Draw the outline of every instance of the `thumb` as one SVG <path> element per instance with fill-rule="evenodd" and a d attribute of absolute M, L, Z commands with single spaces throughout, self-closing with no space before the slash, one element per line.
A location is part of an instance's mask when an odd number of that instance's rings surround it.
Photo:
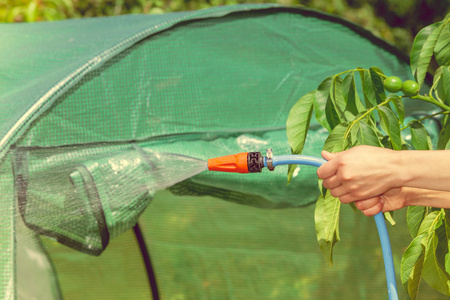
<path fill-rule="evenodd" d="M 321 153 L 323 158 L 328 161 L 333 159 L 337 157 L 338 153 L 331 153 L 327 151 L 323 150 Z"/>

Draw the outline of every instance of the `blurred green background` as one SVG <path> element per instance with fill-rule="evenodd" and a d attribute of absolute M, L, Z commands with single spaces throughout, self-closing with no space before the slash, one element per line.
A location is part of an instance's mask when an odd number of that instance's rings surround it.
<path fill-rule="evenodd" d="M 73 18 L 120 15 L 133 13 L 156 14 L 167 12 L 202 9 L 214 6 L 244 3 L 277 3 L 292 6 L 302 5 L 337 15 L 356 23 L 371 31 L 377 36 L 382 38 L 395 45 L 404 52 L 408 54 L 415 34 L 423 27 L 444 17 L 449 10 L 450 0 L 0 0 L 0 22 L 24 22 L 49 21 Z"/>

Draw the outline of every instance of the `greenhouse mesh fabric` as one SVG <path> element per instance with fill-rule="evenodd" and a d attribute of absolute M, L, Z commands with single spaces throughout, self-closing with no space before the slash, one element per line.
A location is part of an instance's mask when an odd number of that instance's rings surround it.
<path fill-rule="evenodd" d="M 303 95 L 314 88 L 328 75 L 357 67 L 377 66 L 402 78 L 411 78 L 407 60 L 392 47 L 353 24 L 312 10 L 268 5 L 240 5 L 199 11 L 168 14 L 158 16 L 136 15 L 30 24 L 2 24 L 0 30 L 5 42 L 0 47 L 0 181 L 0 299 L 172 299 L 379 299 L 387 296 L 381 250 L 373 220 L 344 207 L 341 222 L 341 244 L 336 248 L 335 267 L 327 268 L 316 241 L 313 216 L 314 202 L 318 194 L 317 179 L 314 167 L 302 167 L 290 185 L 286 185 L 286 168 L 277 167 L 275 171 L 244 175 L 203 172 L 208 158 L 241 152 L 273 150 L 276 156 L 291 153 L 285 135 L 285 124 L 290 108 Z M 395 215 L 398 224 L 390 230 L 397 273 L 402 254 L 410 239 L 401 212 Z M 327 134 L 314 120 L 303 153 L 319 156 Z M 424 285 L 421 293 L 428 299 L 441 299 L 441 295 Z M 439 127 L 432 118 L 426 125 L 434 141 Z M 407 109 L 409 116 L 428 110 L 412 103 Z"/>

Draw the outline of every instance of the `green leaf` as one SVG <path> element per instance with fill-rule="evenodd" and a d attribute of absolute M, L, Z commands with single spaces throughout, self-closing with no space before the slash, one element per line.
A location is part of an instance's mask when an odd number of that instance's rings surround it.
<path fill-rule="evenodd" d="M 360 75 L 361 79 L 364 97 L 366 107 L 369 108 L 376 106 L 377 104 L 376 92 L 373 86 L 371 77 L 370 76 L 370 72 L 367 70 L 359 70 Z"/>
<path fill-rule="evenodd" d="M 355 204 L 353 203 L 355 202 L 353 202 L 349 203 L 350 206 L 355 213 L 359 211 Z"/>
<path fill-rule="evenodd" d="M 332 84 L 330 88 L 329 100 L 327 100 L 332 102 L 336 108 L 336 110 L 341 119 L 345 120 L 345 116 L 344 112 L 346 111 L 346 105 L 345 100 L 343 96 L 342 87 L 343 82 L 341 78 L 339 76 L 335 75 L 333 79 Z"/>
<path fill-rule="evenodd" d="M 379 68 L 375 66 L 373 67 L 371 67 L 371 69 L 378 73 L 381 77 L 381 75 L 385 76 L 384 72 Z"/>
<path fill-rule="evenodd" d="M 326 108 L 328 101 L 331 86 L 334 76 L 330 76 L 323 80 L 319 86 L 316 92 L 314 99 L 314 105 L 315 117 L 318 123 L 328 130 L 328 132 L 332 130 L 327 120 L 326 112 Z"/>
<path fill-rule="evenodd" d="M 450 104 L 450 67 L 444 67 L 446 66 L 442 67 L 441 67 L 436 71 L 435 78 L 438 78 L 438 82 L 437 82 L 435 91 L 438 99 L 447 104 Z"/>
<path fill-rule="evenodd" d="M 322 179 L 318 179 L 318 185 L 319 189 L 321 192 L 322 197 L 325 197 L 326 195 L 327 189 L 323 187 L 323 181 Z"/>
<path fill-rule="evenodd" d="M 405 107 L 403 102 L 401 98 L 398 96 L 394 94 L 389 94 L 387 98 L 394 106 L 397 112 L 397 114 L 399 118 L 400 123 L 403 124 L 405 115 Z"/>
<path fill-rule="evenodd" d="M 450 297 L 450 286 L 449 288 L 450 277 L 441 267 L 436 256 L 436 251 L 438 244 L 438 240 L 437 235 L 433 234 L 428 243 L 427 248 L 424 264 L 423 271 L 423 277 L 426 282 L 434 289 Z"/>
<path fill-rule="evenodd" d="M 327 262 L 328 266 L 332 267 L 333 261 L 333 249 L 335 244 L 340 241 L 339 232 L 339 223 L 340 201 L 336 198 L 332 197 L 329 191 L 323 188 L 321 193 L 316 203 L 315 214 L 315 222 L 317 238 L 324 257 Z M 349 125 L 348 123 L 341 123 L 335 127 L 326 140 L 324 146 L 324 150 L 331 152 L 339 152 L 348 148 L 348 143 L 346 138 L 344 138 L 346 132 Z"/>
<path fill-rule="evenodd" d="M 421 224 L 425 216 L 427 211 L 426 207 L 420 206 L 408 206 L 407 211 L 407 225 L 410 232 L 412 238 L 416 237 Z"/>
<path fill-rule="evenodd" d="M 346 150 L 348 147 L 348 143 L 347 139 L 344 138 L 345 136 L 346 131 L 349 125 L 348 123 L 342 123 L 338 125 L 337 125 L 329 135 L 326 141 L 325 142 L 323 150 L 325 150 L 332 153 L 336 152 L 340 152 Z"/>
<path fill-rule="evenodd" d="M 378 147 L 382 147 L 382 145 L 377 135 L 375 130 L 370 126 L 367 124 L 363 122 L 359 122 L 355 125 L 357 128 L 357 139 L 359 143 L 359 144 L 364 145 L 374 146 Z"/>
<path fill-rule="evenodd" d="M 324 98 L 327 96 L 325 107 L 325 114 L 326 120 L 331 130 L 343 121 L 347 120 L 345 114 L 346 106 L 345 101 L 342 92 L 342 79 L 337 75 L 333 75 L 335 76 L 331 76 L 331 82 L 328 93 L 327 95 L 325 90 L 320 92 L 320 96 Z M 351 118 L 353 116 L 347 116 Z"/>
<path fill-rule="evenodd" d="M 441 267 L 436 256 L 439 239 L 436 230 L 443 224 L 443 220 L 445 216 L 443 210 L 437 210 L 431 212 L 424 218 L 418 231 L 418 236 L 414 239 L 412 244 L 415 243 L 418 238 L 421 238 L 420 242 L 425 251 L 423 263 L 417 262 L 414 267 L 418 269 L 422 267 L 421 273 L 426 282 L 433 288 L 448 296 L 450 293 L 450 276 Z M 408 291 L 411 298 L 415 299 L 418 294 L 410 293 L 410 289 L 414 287 L 411 283 L 410 285 L 406 285 Z M 403 273 L 403 269 L 407 270 L 411 267 L 410 263 L 403 268 L 403 259 L 402 262 L 402 283 L 407 276 Z M 415 255 L 410 255 L 407 250 L 404 255 L 406 259 L 408 256 L 415 257 L 419 251 L 415 251 Z"/>
<path fill-rule="evenodd" d="M 390 141 L 390 139 L 388 135 L 384 136 L 383 137 L 381 140 L 381 143 L 383 147 L 384 148 L 389 149 L 393 149 L 392 145 Z"/>
<path fill-rule="evenodd" d="M 428 235 L 426 241 L 422 240 L 422 244 L 426 244 L 426 249 L 425 260 L 423 266 L 423 277 L 428 284 L 433 288 L 446 295 L 450 295 L 450 277 L 448 273 L 442 267 L 439 263 L 435 253 L 438 252 L 438 243 L 439 245 L 438 237 L 436 231 L 438 228 L 436 227 L 432 230 L 430 230 L 430 234 Z M 435 221 L 439 222 L 439 216 L 437 216 Z"/>
<path fill-rule="evenodd" d="M 401 262 L 401 268 L 400 272 L 401 278 L 402 283 L 405 289 L 412 300 L 416 300 L 417 299 L 423 268 L 425 249 L 421 242 L 425 235 L 416 236 L 408 247 L 403 256 Z"/>
<path fill-rule="evenodd" d="M 441 120 L 442 128 L 439 134 L 438 139 L 437 148 L 438 150 L 442 150 L 446 149 L 450 139 L 450 120 L 448 116 L 446 116 Z"/>
<path fill-rule="evenodd" d="M 393 226 L 397 225 L 396 224 L 395 220 L 393 218 L 393 211 L 391 212 L 385 212 L 384 215 L 385 219 Z"/>
<path fill-rule="evenodd" d="M 441 86 L 445 96 L 444 101 L 449 104 L 450 104 L 450 66 L 446 67 L 443 67 L 442 72 L 442 77 Z"/>
<path fill-rule="evenodd" d="M 432 149 L 430 143 L 430 138 L 425 128 L 419 121 L 415 120 L 409 123 L 409 124 L 411 131 L 411 142 L 413 146 L 416 150 L 430 150 Z"/>
<path fill-rule="evenodd" d="M 384 131 L 382 132 L 388 133 L 388 127 L 386 126 L 386 122 L 382 122 L 382 121 L 380 122 L 381 128 Z M 381 143 L 384 145 L 383 143 L 385 142 L 385 136 L 383 136 Z M 381 112 L 379 111 L 380 116 L 380 120 L 382 120 L 381 117 L 382 119 L 381 115 Z M 390 142 L 389 135 L 388 136 L 388 140 L 390 144 Z"/>
<path fill-rule="evenodd" d="M 448 209 L 444 209 L 445 217 L 444 223 L 446 234 L 446 242 L 449 244 L 446 246 L 450 248 L 450 210 Z M 448 255 L 446 255 L 445 262 L 445 270 L 449 275 L 450 273 L 450 259 Z"/>
<path fill-rule="evenodd" d="M 292 179 L 293 176 L 298 166 L 297 164 L 292 164 L 288 166 L 287 180 L 287 184 L 289 184 Z"/>
<path fill-rule="evenodd" d="M 343 81 L 342 87 L 342 91 L 347 110 L 348 111 L 353 115 L 355 116 L 361 112 L 365 110 L 364 106 L 361 101 L 357 92 L 354 75 L 355 71 L 352 71 L 347 74 Z"/>
<path fill-rule="evenodd" d="M 286 131 L 288 142 L 292 150 L 292 154 L 301 154 L 303 150 L 309 127 L 312 115 L 314 98 L 316 91 L 312 91 L 302 97 L 297 102 L 290 111 L 286 124 Z"/>
<path fill-rule="evenodd" d="M 437 239 L 437 246 L 435 252 L 436 261 L 440 268 L 443 272 L 446 272 L 446 267 L 445 258 L 449 251 L 448 243 L 449 243 L 446 229 L 446 225 L 443 221 L 443 224 L 437 227 L 435 231 L 435 232 Z"/>
<path fill-rule="evenodd" d="M 324 197 L 322 193 L 321 193 L 316 203 L 315 214 L 315 223 L 317 239 L 323 255 L 329 267 L 333 266 L 333 249 L 336 243 L 340 241 L 339 230 L 339 215 L 341 202 L 332 196 L 328 190 Z"/>
<path fill-rule="evenodd" d="M 439 67 L 436 71 L 435 71 L 433 79 L 433 85 L 437 83 L 436 82 L 439 78 L 440 80 L 440 76 L 442 75 L 442 70 L 444 66 Z"/>
<path fill-rule="evenodd" d="M 434 50 L 434 52 L 435 58 L 439 66 L 449 66 L 450 64 L 450 20 L 447 20 L 444 24 L 444 25 L 437 39 L 437 41 Z"/>
<path fill-rule="evenodd" d="M 379 104 L 385 100 L 386 96 L 383 83 L 383 79 L 380 77 L 379 73 L 382 72 L 379 68 L 373 67 L 372 66 L 369 70 L 370 78 L 371 78 L 373 87 L 375 92 L 376 100 L 377 104 Z"/>
<path fill-rule="evenodd" d="M 445 217 L 445 221 L 448 223 L 446 223 L 449 227 L 450 225 L 450 209 L 444 209 Z M 450 17 L 450 12 L 449 15 Z M 449 228 L 450 230 L 450 227 Z M 449 235 L 450 237 L 450 234 Z"/>
<path fill-rule="evenodd" d="M 293 154 L 301 154 L 303 150 L 307 135 L 310 124 L 313 108 L 313 104 L 316 91 L 312 91 L 302 97 L 291 109 L 286 123 L 286 131 L 288 142 L 291 148 Z M 290 165 L 288 171 L 288 184 L 292 178 L 293 173 L 297 165 Z"/>
<path fill-rule="evenodd" d="M 396 150 L 401 150 L 402 146 L 402 145 L 399 120 L 398 119 L 389 107 L 385 106 L 380 106 L 378 108 L 381 118 L 381 122 L 385 131 L 387 130 L 387 134 L 389 135 L 391 143 L 395 151 Z"/>
<path fill-rule="evenodd" d="M 442 21 L 437 23 L 432 24 L 422 29 L 415 37 L 410 57 L 410 62 L 412 73 L 420 87 L 422 85 L 429 67 L 432 55 L 433 55 L 435 46 L 439 36 L 442 30 L 444 24 Z"/>
<path fill-rule="evenodd" d="M 424 238 L 428 239 L 433 234 L 437 226 L 437 225 L 441 224 L 441 222 L 445 216 L 445 215 L 442 210 L 435 210 L 426 215 L 419 228 L 417 235 L 419 236 L 424 234 L 428 236 Z"/>
<path fill-rule="evenodd" d="M 325 107 L 325 112 L 327 123 L 328 123 L 331 130 L 333 130 L 337 125 L 341 123 L 341 119 L 339 117 L 337 110 L 337 106 L 331 101 L 330 97 L 329 97 Z"/>
<path fill-rule="evenodd" d="M 360 145 L 361 145 L 358 140 L 358 133 L 359 129 L 358 126 L 352 126 L 352 127 L 348 135 L 348 141 L 349 147 L 354 147 Z"/>

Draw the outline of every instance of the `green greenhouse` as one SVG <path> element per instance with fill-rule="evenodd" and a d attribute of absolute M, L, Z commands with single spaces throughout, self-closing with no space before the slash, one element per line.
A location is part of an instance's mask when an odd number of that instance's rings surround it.
<path fill-rule="evenodd" d="M 335 249 L 333 268 L 328 268 L 316 240 L 314 225 L 314 204 L 319 192 L 315 167 L 302 166 L 287 186 L 287 168 L 279 167 L 274 171 L 244 175 L 204 171 L 207 159 L 234 153 L 272 149 L 275 154 L 291 154 L 286 135 L 286 120 L 292 106 L 330 74 L 358 67 L 368 68 L 375 66 L 404 78 L 411 78 L 408 59 L 394 47 L 352 23 L 314 10 L 263 4 L 218 7 L 204 10 L 156 15 L 131 15 L 37 23 L 0 24 L 0 216 L 0 299 L 154 299 L 174 300 L 365 299 L 387 299 L 387 292 L 380 243 L 373 220 L 344 206 L 341 217 L 341 242 Z M 402 255 L 410 241 L 403 214 L 398 213 L 395 227 L 388 225 L 397 273 Z M 318 157 L 328 133 L 313 120 L 303 153 Z M 424 285 L 420 295 L 426 299 L 442 299 L 442 295 Z M 422 113 L 427 108 L 410 105 L 408 115 Z M 433 138 L 438 133 L 430 119 L 429 131 Z M 400 299 L 406 299 L 406 294 L 399 284 Z"/>

